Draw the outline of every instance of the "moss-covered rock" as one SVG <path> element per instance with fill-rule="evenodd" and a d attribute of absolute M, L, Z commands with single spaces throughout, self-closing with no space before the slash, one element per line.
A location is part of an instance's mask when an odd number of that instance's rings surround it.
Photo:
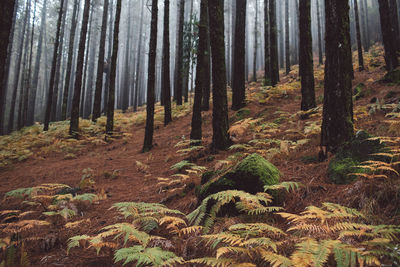
<path fill-rule="evenodd" d="M 328 176 L 330 180 L 334 183 L 339 184 L 346 184 L 351 182 L 357 177 L 348 174 L 355 173 L 362 173 L 367 171 L 361 168 L 355 168 L 361 163 L 368 160 L 384 160 L 386 159 L 371 155 L 372 154 L 381 152 L 385 151 L 385 145 L 381 144 L 379 140 L 369 140 L 372 136 L 364 131 L 359 131 L 355 137 L 352 141 L 346 143 L 340 147 L 335 155 L 331 161 L 328 168 Z"/>
<path fill-rule="evenodd" d="M 400 85 L 400 68 L 398 68 L 394 70 L 387 73 L 384 77 L 382 81 L 387 83 L 391 83 L 395 84 Z"/>
<path fill-rule="evenodd" d="M 211 194 L 226 190 L 242 190 L 252 194 L 263 191 L 265 185 L 273 185 L 279 183 L 280 173 L 276 167 L 258 154 L 253 154 L 243 159 L 235 168 L 224 175 L 219 177 L 213 177 L 201 187 L 198 193 L 199 200 L 201 200 Z M 203 181 L 207 180 L 208 177 L 204 177 Z"/>

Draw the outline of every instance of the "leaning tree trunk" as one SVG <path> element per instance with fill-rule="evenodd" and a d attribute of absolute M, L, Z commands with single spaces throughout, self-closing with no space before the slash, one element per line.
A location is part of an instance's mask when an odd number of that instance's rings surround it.
<path fill-rule="evenodd" d="M 352 138 L 354 134 L 353 117 L 352 90 L 352 86 L 351 67 L 348 58 L 352 56 L 349 47 L 351 45 L 349 35 L 350 30 L 349 21 L 349 5 L 347 1 L 337 0 L 325 0 L 326 24 L 326 51 L 325 82 L 323 116 L 321 139 L 321 146 L 326 148 L 325 152 L 335 152 L 340 145 Z"/>
<path fill-rule="evenodd" d="M 157 38 L 157 31 L 158 9 L 158 0 L 152 0 L 151 23 L 150 41 L 149 48 L 148 81 L 147 90 L 147 94 L 146 111 L 147 115 L 146 122 L 145 134 L 144 143 L 143 147 L 142 152 L 147 152 L 151 149 L 153 145 L 154 119 L 155 90 L 155 76 L 156 60 Z"/>
<path fill-rule="evenodd" d="M 171 95 L 170 72 L 170 42 L 169 38 L 170 38 L 169 26 L 170 0 L 164 0 L 164 25 L 163 40 L 162 71 L 162 84 L 164 111 L 164 126 L 168 125 L 172 120 L 171 103 Z"/>
<path fill-rule="evenodd" d="M 299 30 L 300 34 L 299 69 L 299 73 L 301 80 L 301 94 L 302 92 L 301 110 L 305 111 L 310 109 L 316 107 L 314 84 L 313 54 L 312 47 L 311 17 L 311 0 L 301 0 L 299 6 Z"/>
<path fill-rule="evenodd" d="M 390 13 L 389 7 L 388 0 L 379 0 L 379 7 L 381 27 L 382 34 L 385 53 L 385 57 L 386 67 L 387 71 L 391 71 L 397 67 L 399 63 L 398 62 L 398 58 L 396 52 L 396 43 L 392 25 L 391 17 L 387 15 Z"/>
<path fill-rule="evenodd" d="M 61 3 L 57 25 L 57 29 L 53 55 L 51 73 L 50 77 L 50 81 L 49 90 L 47 98 L 47 104 L 45 114 L 44 127 L 44 131 L 48 131 L 52 107 L 53 96 L 53 92 L 55 87 L 55 76 L 57 64 L 57 61 L 59 49 L 61 50 L 63 49 L 59 46 L 60 40 L 61 25 L 64 7 L 64 0 L 61 0 Z"/>
<path fill-rule="evenodd" d="M 15 11 L 17 7 L 15 4 L 15 0 L 4 1 L 2 8 L 4 13 L 0 17 L 0 29 L 1 27 L 0 36 L 0 48 L 1 46 L 0 53 L 0 134 L 3 134 L 3 122 L 4 116 L 3 112 L 5 109 L 5 105 L 6 85 L 7 87 L 6 81 L 7 71 L 6 66 L 7 58 L 11 56 L 11 52 L 9 48 L 10 39 Z M 12 116 L 12 114 L 9 115 Z"/>
<path fill-rule="evenodd" d="M 106 134 L 112 134 L 114 127 L 114 114 L 115 98 L 116 76 L 117 65 L 118 53 L 119 35 L 121 11 L 121 4 L 122 0 L 117 0 L 117 4 L 115 18 L 114 27 L 113 46 L 113 50 L 111 62 L 110 82 L 110 86 L 108 98 L 107 118 L 106 129 Z"/>
<path fill-rule="evenodd" d="M 213 135 L 212 148 L 215 150 L 224 150 L 228 148 L 231 142 L 230 141 L 228 131 L 229 127 L 228 114 L 228 105 L 226 84 L 227 86 L 226 77 L 225 52 L 224 31 L 224 0 L 214 0 L 209 2 L 208 10 L 209 10 L 210 39 L 211 43 L 212 63 L 213 96 L 213 118 L 212 122 L 213 126 Z"/>
<path fill-rule="evenodd" d="M 232 98 L 232 110 L 238 110 L 244 107 L 246 103 L 245 102 L 245 51 L 246 29 L 246 12 L 247 0 L 236 0 L 236 9 L 235 42 L 234 56 L 233 59 L 234 71 L 232 89 L 233 93 Z"/>
<path fill-rule="evenodd" d="M 279 82 L 279 69 L 278 60 L 279 62 L 278 55 L 278 41 L 277 34 L 276 13 L 276 0 L 270 0 L 269 10 L 270 28 L 270 52 L 271 74 L 271 85 L 274 86 Z"/>
<path fill-rule="evenodd" d="M 77 61 L 76 75 L 75 79 L 74 92 L 72 104 L 71 117 L 69 133 L 74 137 L 78 137 L 79 127 L 79 120 L 80 102 L 82 86 L 82 80 L 83 66 L 85 50 L 86 37 L 88 28 L 89 13 L 90 7 L 90 0 L 85 0 L 85 4 L 83 14 L 81 33 L 79 43 L 79 47 Z"/>
<path fill-rule="evenodd" d="M 94 123 L 100 117 L 101 113 L 101 100 L 103 83 L 104 67 L 105 50 L 106 36 L 107 26 L 108 12 L 109 0 L 104 0 L 103 12 L 102 25 L 100 41 L 99 55 L 98 62 L 97 72 L 96 85 L 94 101 L 93 110 L 93 114 L 92 119 Z"/>
<path fill-rule="evenodd" d="M 363 71 L 365 68 L 364 66 L 363 53 L 361 39 L 360 27 L 359 18 L 358 5 L 358 1 L 356 0 L 354 0 L 354 7 L 356 30 L 357 43 L 358 51 L 359 67 L 359 71 Z"/>
<path fill-rule="evenodd" d="M 202 121 L 201 112 L 202 98 L 202 94 L 204 90 L 204 86 L 210 81 L 206 77 L 207 68 L 203 67 L 208 56 L 206 53 L 207 49 L 207 32 L 208 24 L 207 26 L 208 6 L 208 0 L 201 0 L 200 13 L 199 32 L 199 36 L 197 56 L 196 76 L 195 93 L 192 118 L 190 139 L 199 141 L 201 144 L 202 134 Z M 237 47 L 236 45 L 235 51 Z"/>

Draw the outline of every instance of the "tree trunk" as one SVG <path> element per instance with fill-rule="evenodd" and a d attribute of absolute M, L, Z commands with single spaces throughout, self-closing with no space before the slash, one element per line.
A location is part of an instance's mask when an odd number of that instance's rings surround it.
<path fill-rule="evenodd" d="M 286 0 L 285 5 L 285 12 L 286 16 L 285 17 L 285 48 L 286 70 L 286 74 L 289 74 L 290 72 L 290 50 L 289 28 L 289 0 Z"/>
<path fill-rule="evenodd" d="M 0 28 L 2 29 L 0 32 L 0 47 L 3 49 L 0 49 L 0 135 L 4 134 L 3 133 L 3 122 L 4 118 L 5 102 L 7 87 L 7 72 L 8 70 L 6 66 L 8 66 L 7 62 L 10 62 L 12 43 L 13 42 L 12 33 L 15 23 L 15 17 L 18 6 L 18 0 L 16 5 L 14 0 L 9 1 L 4 1 L 2 9 L 3 14 L 0 18 Z"/>
<path fill-rule="evenodd" d="M 75 36 L 77 24 L 79 9 L 79 1 L 75 0 L 74 5 L 73 12 L 72 16 L 71 29 L 69 40 L 69 47 L 67 63 L 67 68 L 66 72 L 64 88 L 62 104 L 61 120 L 66 120 L 67 114 L 67 108 L 69 93 L 70 83 L 71 79 L 72 67 L 74 48 Z"/>
<path fill-rule="evenodd" d="M 242 108 L 246 105 L 245 100 L 245 56 L 246 24 L 246 12 L 247 0 L 236 0 L 236 10 L 235 45 L 233 61 L 234 69 L 232 92 L 233 90 L 232 101 L 232 110 L 238 110 Z"/>
<path fill-rule="evenodd" d="M 22 53 L 24 47 L 25 39 L 25 33 L 29 18 L 29 8 L 30 4 L 31 3 L 27 2 L 25 10 L 25 12 L 23 24 L 20 28 L 19 36 L 20 40 L 18 52 L 19 50 L 20 52 L 18 55 L 18 59 L 16 60 L 17 64 L 15 65 L 14 70 L 13 92 L 11 101 L 10 106 L 10 110 L 7 131 L 7 133 L 11 133 L 14 128 L 14 121 L 15 115 L 16 101 L 18 89 L 19 81 L 21 74 L 20 68 L 21 66 L 23 56 Z"/>
<path fill-rule="evenodd" d="M 128 24 L 126 32 L 126 36 L 125 55 L 125 62 L 123 78 L 122 96 L 122 110 L 125 114 L 129 106 L 129 102 L 130 80 L 130 51 L 131 27 L 131 23 L 132 21 L 131 16 L 132 12 L 130 11 L 131 9 L 131 5 L 132 1 L 130 0 L 128 2 L 128 18 L 127 22 Z"/>
<path fill-rule="evenodd" d="M 207 69 L 204 65 L 207 60 L 208 55 L 206 54 L 207 50 L 207 38 L 208 18 L 207 20 L 208 12 L 208 0 L 201 0 L 200 9 L 200 21 L 198 26 L 199 28 L 199 39 L 197 55 L 196 77 L 195 92 L 192 121 L 191 126 L 191 130 L 190 139 L 199 141 L 201 144 L 202 134 L 202 119 L 201 115 L 202 95 L 204 88 L 208 82 L 206 73 Z M 237 47 L 236 45 L 235 51 Z"/>
<path fill-rule="evenodd" d="M 145 134 L 144 143 L 142 151 L 144 153 L 150 151 L 153 145 L 154 119 L 155 92 L 155 76 L 157 41 L 157 31 L 158 9 L 158 0 L 152 0 L 151 23 L 150 42 L 149 47 L 148 74 L 147 97 L 146 113 L 147 113 Z"/>
<path fill-rule="evenodd" d="M 106 133 L 111 135 L 114 128 L 114 116 L 115 96 L 116 78 L 117 64 L 118 54 L 119 34 L 120 26 L 121 8 L 121 4 L 122 0 L 117 0 L 117 4 L 115 18 L 114 26 L 113 45 L 113 50 L 111 62 L 110 83 L 110 89 L 109 89 L 107 114 Z"/>
<path fill-rule="evenodd" d="M 338 147 L 345 142 L 350 140 L 354 136 L 353 117 L 352 90 L 351 71 L 348 58 L 352 56 L 349 48 L 350 44 L 349 34 L 350 30 L 349 21 L 349 5 L 347 1 L 337 0 L 325 0 L 326 24 L 326 50 L 325 83 L 324 98 L 323 117 L 321 139 L 321 146 L 326 148 L 326 152 L 335 152 Z"/>
<path fill-rule="evenodd" d="M 276 0 L 270 0 L 269 12 L 270 24 L 270 52 L 271 74 L 271 85 L 274 86 L 279 82 L 279 78 L 278 51 L 277 27 L 276 20 Z"/>
<path fill-rule="evenodd" d="M 141 2 L 141 17 L 140 21 L 139 38 L 138 42 L 137 59 L 136 71 L 135 82 L 135 91 L 134 108 L 134 112 L 138 111 L 137 110 L 138 102 L 138 98 L 140 86 L 139 79 L 140 75 L 139 74 L 141 70 L 141 62 L 142 54 L 141 56 L 142 50 L 141 52 L 142 48 L 143 28 L 143 14 L 144 4 L 143 0 Z"/>
<path fill-rule="evenodd" d="M 318 23 L 317 21 L 318 27 L 318 41 L 319 59 L 319 65 L 323 65 L 323 58 L 322 41 L 322 36 L 321 21 L 320 10 L 319 1 L 321 0 L 316 0 L 317 16 Z"/>
<path fill-rule="evenodd" d="M 211 86 L 211 59 L 210 42 L 210 38 L 209 23 L 208 6 L 207 9 L 203 11 L 207 13 L 208 14 L 204 17 L 206 28 L 206 48 L 204 62 L 203 66 L 204 68 L 204 79 L 205 83 L 203 88 L 202 97 L 202 108 L 201 106 L 202 111 L 208 111 L 209 109 L 209 105 Z M 208 0 L 207 1 L 207 6 L 208 4 Z"/>
<path fill-rule="evenodd" d="M 390 16 L 392 19 L 393 32 L 395 40 L 396 46 L 396 50 L 399 54 L 400 52 L 400 36 L 399 25 L 398 8 L 396 0 L 390 0 L 390 6 L 391 14 Z"/>
<path fill-rule="evenodd" d="M 363 71 L 365 69 L 364 64 L 362 47 L 361 40 L 360 25 L 359 20 L 358 5 L 358 1 L 356 0 L 354 0 L 354 9 L 356 30 L 357 42 L 358 51 L 359 67 L 359 71 Z"/>
<path fill-rule="evenodd" d="M 77 61 L 76 77 L 75 78 L 74 92 L 72 105 L 70 126 L 69 133 L 76 138 L 78 137 L 79 129 L 79 122 L 80 102 L 82 86 L 82 80 L 83 66 L 85 50 L 86 37 L 88 29 L 88 25 L 90 5 L 90 0 L 85 0 L 85 4 L 83 14 L 81 31 L 79 43 L 79 47 Z"/>
<path fill-rule="evenodd" d="M 226 82 L 225 50 L 224 33 L 224 0 L 214 0 L 209 2 L 208 10 L 209 10 L 210 39 L 211 43 L 212 61 L 213 98 L 213 135 L 212 148 L 215 150 L 224 150 L 228 148 L 231 142 L 230 141 L 228 131 L 229 127 L 228 114 L 228 110 Z"/>
<path fill-rule="evenodd" d="M 265 37 L 264 46 L 264 54 L 265 58 L 264 59 L 265 63 L 264 82 L 265 85 L 269 85 L 271 80 L 271 73 L 270 52 L 270 44 L 269 25 L 270 25 L 269 20 L 268 11 L 269 13 L 269 0 L 264 0 L 264 21 L 265 25 L 264 30 L 264 39 Z"/>
<path fill-rule="evenodd" d="M 96 87 L 95 92 L 92 121 L 95 122 L 100 117 L 101 113 L 101 100 L 103 83 L 104 67 L 105 49 L 106 37 L 107 25 L 109 0 L 104 0 L 103 13 L 101 33 L 100 42 L 99 54 L 97 70 Z"/>
<path fill-rule="evenodd" d="M 180 3 L 179 15 L 179 19 L 178 40 L 177 38 L 178 45 L 176 54 L 177 58 L 176 57 L 175 79 L 175 89 L 174 87 L 176 98 L 175 96 L 177 105 L 182 105 L 183 82 L 183 48 L 183 39 L 184 21 L 184 17 L 185 1 L 181 0 Z"/>
<path fill-rule="evenodd" d="M 170 35 L 169 29 L 170 5 L 170 0 L 164 0 L 164 20 L 163 45 L 162 68 L 162 84 L 164 111 L 164 126 L 166 126 L 172 121 L 171 100 L 171 95 L 170 72 L 170 39 L 169 41 Z"/>
<path fill-rule="evenodd" d="M 316 107 L 314 84 L 313 54 L 312 47 L 311 17 L 311 0 L 301 0 L 299 6 L 299 17 L 300 47 L 299 56 L 300 54 L 299 63 L 299 73 L 301 80 L 301 94 L 302 92 L 301 110 L 305 111 L 310 109 Z"/>
<path fill-rule="evenodd" d="M 397 67 L 399 63 L 398 62 L 398 58 L 396 52 L 396 43 L 391 19 L 388 15 L 390 11 L 389 8 L 388 0 L 379 0 L 379 7 L 381 27 L 382 34 L 385 53 L 385 57 L 386 67 L 387 71 L 391 71 Z"/>
<path fill-rule="evenodd" d="M 253 67 L 253 82 L 257 82 L 257 58 L 258 40 L 258 0 L 255 0 L 255 15 L 254 34 L 254 42 Z"/>
<path fill-rule="evenodd" d="M 366 9 L 366 6 L 364 1 L 363 0 L 359 0 L 361 1 L 360 5 L 360 9 L 362 16 L 362 26 L 363 32 L 364 48 L 367 53 L 369 50 L 369 45 L 370 43 L 368 31 L 369 32 L 367 20 L 368 22 L 367 15 L 368 9 Z"/>
<path fill-rule="evenodd" d="M 59 44 L 60 44 L 60 40 L 61 24 L 63 15 L 64 5 L 64 0 L 61 0 L 61 5 L 60 7 L 58 20 L 57 24 L 57 28 L 55 44 L 53 54 L 52 65 L 50 79 L 50 83 L 47 101 L 44 124 L 44 131 L 48 131 L 49 127 L 50 118 L 52 109 L 53 93 L 55 86 L 56 86 L 55 81 L 55 76 L 57 64 L 58 54 L 59 50 L 61 51 L 62 49 Z"/>

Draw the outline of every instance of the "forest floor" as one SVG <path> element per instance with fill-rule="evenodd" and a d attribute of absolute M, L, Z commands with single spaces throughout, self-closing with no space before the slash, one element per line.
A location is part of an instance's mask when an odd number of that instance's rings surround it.
<path fill-rule="evenodd" d="M 93 127 L 93 131 L 82 136 L 80 141 L 71 141 L 67 136 L 67 123 L 57 123 L 50 126 L 62 129 L 46 135 L 40 133 L 41 126 L 37 125 L 0 140 L 3 164 L 0 170 L 0 198 L 4 199 L 0 205 L 0 211 L 13 210 L 28 210 L 18 201 L 11 200 L 5 196 L 6 192 L 19 188 L 58 183 L 76 187 L 85 179 L 92 182 L 81 191 L 102 195 L 91 207 L 79 209 L 79 213 L 67 221 L 87 220 L 78 227 L 68 227 L 56 220 L 51 226 L 35 231 L 36 242 L 27 242 L 25 249 L 28 253 L 32 266 L 112 266 L 112 255 L 104 254 L 96 255 L 95 251 L 75 249 L 67 255 L 67 241 L 71 236 L 96 233 L 105 226 L 116 223 L 123 218 L 114 210 L 109 209 L 116 202 L 141 202 L 164 203 L 170 208 L 177 209 L 187 214 L 196 208 L 197 202 L 194 187 L 200 183 L 200 176 L 195 174 L 180 184 L 166 189 L 159 185 L 159 177 L 170 177 L 176 172 L 170 169 L 172 165 L 189 158 L 198 165 L 212 170 L 221 168 L 227 158 L 231 159 L 239 151 L 243 155 L 256 151 L 268 158 L 281 172 L 283 181 L 301 182 L 305 188 L 289 196 L 282 205 L 286 211 L 296 213 L 303 211 L 308 205 L 318 205 L 324 202 L 332 202 L 356 208 L 368 209 L 360 204 L 362 195 L 360 182 L 344 185 L 331 184 L 327 176 L 328 161 L 318 162 L 323 92 L 323 66 L 315 66 L 317 100 L 319 108 L 307 120 L 300 120 L 300 84 L 295 65 L 289 75 L 281 74 L 281 82 L 276 89 L 264 88 L 261 81 L 247 85 L 248 106 L 239 112 L 229 111 L 231 124 L 238 122 L 231 132 L 236 144 L 245 144 L 257 138 L 267 138 L 280 141 L 280 145 L 271 145 L 267 148 L 253 150 L 240 148 L 214 154 L 208 149 L 212 136 L 212 111 L 203 113 L 203 144 L 205 148 L 198 152 L 181 153 L 176 144 L 187 139 L 190 133 L 191 121 L 190 105 L 180 109 L 172 123 L 165 128 L 160 122 L 162 117 L 161 107 L 157 107 L 159 120 L 156 126 L 154 137 L 154 148 L 148 153 L 140 153 L 144 136 L 144 108 L 136 114 L 130 112 L 117 114 L 117 138 L 105 140 L 102 132 L 88 122 L 83 122 L 81 127 Z M 365 96 L 354 102 L 355 130 L 363 129 L 375 136 L 399 136 L 399 129 L 393 126 L 393 119 L 388 123 L 384 111 L 369 112 L 376 101 L 385 99 L 386 103 L 398 103 L 400 95 L 400 86 L 379 82 L 385 74 L 381 47 L 374 47 L 366 57 L 367 70 L 362 72 L 355 70 L 354 88 L 363 82 Z M 381 215 L 376 220 L 389 224 L 400 220 L 400 213 L 396 204 L 389 201 L 380 209 Z M 44 215 L 36 214 L 31 219 L 45 219 Z M 17 149 L 17 145 L 22 146 L 22 152 Z M 0 212 L 0 220 L 4 219 Z M 262 120 L 261 124 L 256 119 Z"/>

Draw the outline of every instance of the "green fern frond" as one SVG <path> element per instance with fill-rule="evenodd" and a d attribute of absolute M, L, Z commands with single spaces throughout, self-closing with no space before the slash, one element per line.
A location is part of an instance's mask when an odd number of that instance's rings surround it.
<path fill-rule="evenodd" d="M 263 260 L 268 263 L 271 264 L 271 267 L 294 267 L 291 260 L 290 259 L 286 257 L 269 251 L 261 250 L 261 251 L 260 255 Z"/>
<path fill-rule="evenodd" d="M 33 191 L 33 188 L 31 187 L 29 188 L 20 188 L 10 191 L 5 194 L 6 197 L 10 197 L 22 199 L 26 197 L 30 197 Z"/>
<path fill-rule="evenodd" d="M 189 263 L 198 264 L 213 267 L 225 267 L 240 266 L 239 263 L 234 260 L 230 258 L 213 258 L 207 257 L 209 258 L 204 258 L 194 259 L 187 262 Z M 245 266 L 254 266 L 254 267 L 257 265 L 251 264 Z"/>
<path fill-rule="evenodd" d="M 264 186 L 264 191 L 271 190 L 279 190 L 283 189 L 287 191 L 287 192 L 299 190 L 298 189 L 305 186 L 301 183 L 297 182 L 281 182 L 281 183 L 274 185 L 270 185 Z"/>
<path fill-rule="evenodd" d="M 127 248 L 122 248 L 116 251 L 114 257 L 114 262 L 119 262 L 123 261 L 123 266 L 127 265 L 126 264 L 135 262 L 137 267 L 150 265 L 153 266 L 171 266 L 175 263 L 184 263 L 184 260 L 181 258 L 176 256 L 173 252 L 165 251 L 157 247 L 153 248 L 145 248 L 142 246 L 135 246 Z"/>
<path fill-rule="evenodd" d="M 90 238 L 90 236 L 86 235 L 78 235 L 80 236 L 75 236 L 70 238 L 68 241 L 67 250 L 67 254 L 69 253 L 70 249 L 77 247 L 80 247 L 80 242 L 85 240 L 89 240 Z"/>

